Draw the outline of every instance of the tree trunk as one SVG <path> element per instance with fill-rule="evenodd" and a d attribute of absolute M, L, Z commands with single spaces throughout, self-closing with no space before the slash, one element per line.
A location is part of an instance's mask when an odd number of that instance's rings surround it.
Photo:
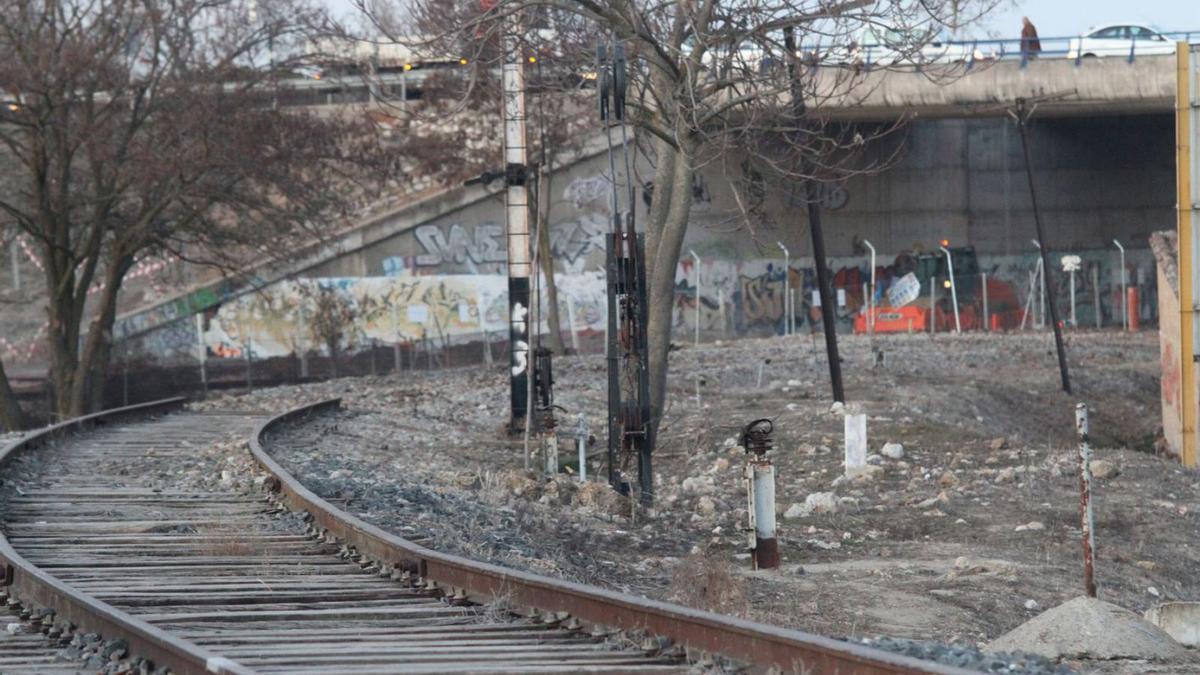
<path fill-rule="evenodd" d="M 89 326 L 84 347 L 78 358 L 74 376 L 69 389 L 70 395 L 69 408 L 59 413 L 71 417 L 89 414 L 99 403 L 99 398 L 95 394 L 98 388 L 101 392 L 107 375 L 113 325 L 115 321 L 117 298 L 121 281 L 132 263 L 123 259 L 113 265 L 105 276 L 97 313 Z"/>
<path fill-rule="evenodd" d="M 3 363 L 0 361 L 0 422 L 6 431 L 17 431 L 23 429 L 25 425 L 25 421 L 23 412 L 10 385 L 7 375 L 4 370 Z"/>
<path fill-rule="evenodd" d="M 672 196 L 672 190 L 676 155 L 678 151 L 662 139 L 656 139 L 655 144 L 656 166 L 650 205 L 648 210 L 646 228 L 646 258 L 651 262 L 655 260 L 663 223 L 665 223 Z"/>
<path fill-rule="evenodd" d="M 52 413 L 52 422 L 59 422 L 71 416 L 71 401 L 74 390 L 74 379 L 78 374 L 79 355 L 78 351 L 78 332 L 65 325 L 71 322 L 71 300 L 58 297 L 50 299 L 49 320 L 49 329 L 46 337 L 50 350 L 50 366 L 48 374 L 54 409 Z"/>
<path fill-rule="evenodd" d="M 105 392 L 111 364 L 113 343 L 111 337 L 111 325 L 108 335 L 93 359 L 90 371 L 90 391 L 88 395 L 87 408 L 89 412 L 95 412 L 106 408 Z M 127 350 L 124 357 L 128 357 Z"/>
<path fill-rule="evenodd" d="M 566 350 L 562 336 L 553 258 L 550 243 L 549 220 L 549 212 L 551 188 L 551 175 L 545 166 L 540 166 L 537 184 L 538 216 L 536 225 L 538 232 L 538 255 L 541 269 L 545 279 L 548 306 L 546 312 L 548 336 L 551 350 L 556 354 L 564 354 Z"/>
<path fill-rule="evenodd" d="M 671 159 L 674 166 L 671 171 L 670 202 L 658 232 L 654 258 L 649 260 L 647 273 L 649 280 L 648 298 L 649 308 L 648 341 L 651 415 L 656 435 L 665 409 L 669 352 L 673 322 L 675 275 L 683 240 L 686 233 L 691 202 L 690 186 L 694 172 L 688 147 L 675 152 Z M 660 192 L 657 184 L 655 192 Z"/>

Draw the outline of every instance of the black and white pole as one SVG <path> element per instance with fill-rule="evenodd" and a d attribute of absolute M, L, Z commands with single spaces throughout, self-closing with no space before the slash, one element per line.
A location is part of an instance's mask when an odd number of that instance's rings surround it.
<path fill-rule="evenodd" d="M 520 55 L 520 23 L 512 19 L 505 36 L 505 59 L 502 70 L 504 131 L 506 228 L 510 334 L 510 430 L 524 428 L 528 410 L 529 342 L 529 312 L 531 261 L 529 226 L 529 195 L 527 181 L 526 121 L 523 65 Z"/>

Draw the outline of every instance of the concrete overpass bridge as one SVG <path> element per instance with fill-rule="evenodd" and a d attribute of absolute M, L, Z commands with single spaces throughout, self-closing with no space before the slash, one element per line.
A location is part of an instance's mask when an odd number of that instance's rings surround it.
<path fill-rule="evenodd" d="M 835 101 L 824 101 L 823 107 L 833 118 L 870 121 L 892 120 L 902 113 L 927 118 L 962 118 L 1003 116 L 1019 97 L 1038 103 L 1037 116 L 1101 116 L 1172 112 L 1176 85 L 1174 55 L 1148 55 L 1130 61 L 1119 57 L 1082 59 L 1050 58 L 1032 59 L 1025 63 L 1018 59 L 968 64 L 935 64 L 924 69 L 865 71 L 851 92 Z M 845 77 L 836 72 L 825 77 Z"/>
<path fill-rule="evenodd" d="M 1003 117 L 1018 97 L 1038 102 L 1038 116 L 1105 115 L 1170 113 L 1175 95 L 1175 57 L 1171 55 L 1143 55 L 1131 60 L 1121 57 L 1075 59 L 1065 58 L 1010 59 L 931 64 L 921 68 L 870 68 L 848 65 L 821 66 L 819 77 L 845 93 L 821 102 L 821 111 L 834 119 L 882 121 L 905 115 L 929 118 Z M 372 95 L 396 102 L 421 91 L 427 78 L 438 69 L 385 73 L 372 78 L 353 75 L 328 76 L 321 79 L 287 80 L 280 83 L 281 99 L 285 104 L 318 106 L 360 104 L 371 100 Z"/>

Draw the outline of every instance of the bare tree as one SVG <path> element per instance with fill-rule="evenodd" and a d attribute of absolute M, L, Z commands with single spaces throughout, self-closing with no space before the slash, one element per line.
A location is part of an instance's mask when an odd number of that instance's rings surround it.
<path fill-rule="evenodd" d="M 312 339 L 326 347 L 329 355 L 333 378 L 338 376 L 338 360 L 343 345 L 348 346 L 353 334 L 354 323 L 360 314 L 353 300 L 333 287 L 319 285 L 315 287 L 300 285 L 302 298 L 311 298 L 314 308 L 309 324 Z"/>
<path fill-rule="evenodd" d="M 128 272 L 140 259 L 168 253 L 188 262 L 232 266 L 286 253 L 291 242 L 319 234 L 322 222 L 354 198 L 364 165 L 378 155 L 372 126 L 365 120 L 274 110 L 269 83 L 306 65 L 307 27 L 319 22 L 319 12 L 297 0 L 8 0 L 0 10 L 0 98 L 0 140 L 4 169 L 17 174 L 0 189 L 0 215 L 22 232 L 43 261 L 54 412 L 61 416 L 79 415 L 97 405 L 109 364 L 118 294 Z"/>
<path fill-rule="evenodd" d="M 490 3 L 415 0 L 379 13 L 377 1 L 359 0 L 360 9 L 384 30 L 402 39 L 405 25 L 414 27 L 406 37 L 415 44 L 476 49 L 471 60 L 494 67 L 499 34 L 508 31 L 527 32 L 525 27 L 545 16 L 553 17 L 556 39 L 566 45 L 591 44 L 574 57 L 587 59 L 597 41 L 622 43 L 628 56 L 630 122 L 647 141 L 641 149 L 653 168 L 652 197 L 645 229 L 649 290 L 649 358 L 652 410 L 656 425 L 664 408 L 676 270 L 689 221 L 694 176 L 708 164 L 722 166 L 729 175 L 747 227 L 762 213 L 763 195 L 772 187 L 782 187 L 804 202 L 816 200 L 820 182 L 843 180 L 848 174 L 880 170 L 886 162 L 864 162 L 861 150 L 896 128 L 895 124 L 863 126 L 830 122 L 827 109 L 852 104 L 870 85 L 867 70 L 886 68 L 915 70 L 934 80 L 951 79 L 964 70 L 952 57 L 927 59 L 924 50 L 944 32 L 953 31 L 989 10 L 999 0 L 683 0 L 661 3 L 632 0 L 496 0 Z M 863 47 L 869 40 L 878 43 L 873 55 Z"/>

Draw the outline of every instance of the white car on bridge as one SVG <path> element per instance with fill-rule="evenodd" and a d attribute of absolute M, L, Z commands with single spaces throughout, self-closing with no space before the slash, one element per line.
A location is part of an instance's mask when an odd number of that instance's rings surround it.
<path fill-rule="evenodd" d="M 1133 57 L 1144 55 L 1171 54 L 1175 53 L 1175 44 L 1162 35 L 1159 31 L 1144 25 L 1132 24 L 1113 24 L 1090 29 L 1087 34 L 1071 40 L 1068 47 L 1068 58 L 1116 56 Z"/>

